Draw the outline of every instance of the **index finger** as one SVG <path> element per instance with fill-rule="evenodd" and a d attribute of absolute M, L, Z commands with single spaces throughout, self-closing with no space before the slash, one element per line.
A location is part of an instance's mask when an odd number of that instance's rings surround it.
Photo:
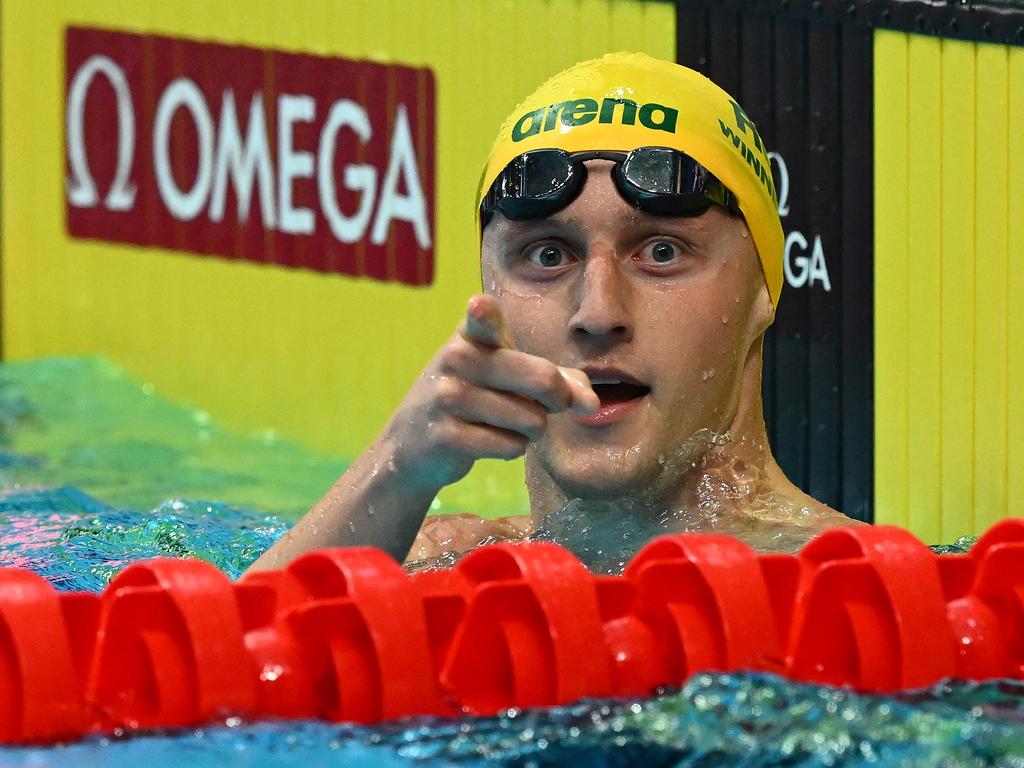
<path fill-rule="evenodd" d="M 515 346 L 496 301 L 493 297 L 482 294 L 472 297 L 468 302 L 465 322 L 460 331 L 461 335 L 468 340 L 489 347 L 514 349 Z"/>

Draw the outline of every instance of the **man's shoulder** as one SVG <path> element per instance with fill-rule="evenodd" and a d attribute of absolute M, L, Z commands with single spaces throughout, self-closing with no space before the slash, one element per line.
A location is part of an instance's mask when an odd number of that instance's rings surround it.
<path fill-rule="evenodd" d="M 531 523 L 529 515 L 512 516 L 497 518 L 484 518 L 470 514 L 446 514 L 427 517 L 420 529 L 407 559 L 411 561 L 434 558 L 446 552 L 466 552 L 490 538 L 507 539 L 520 539 L 529 532 Z"/>

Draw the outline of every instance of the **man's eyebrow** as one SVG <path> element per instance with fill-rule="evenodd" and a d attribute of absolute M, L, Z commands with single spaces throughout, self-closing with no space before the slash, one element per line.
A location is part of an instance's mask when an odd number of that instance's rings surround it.
<path fill-rule="evenodd" d="M 637 210 L 621 223 L 621 227 L 630 231 L 641 230 L 665 230 L 675 228 L 694 234 L 699 234 L 706 231 L 709 225 L 709 220 L 706 215 L 692 216 L 661 216 L 647 213 Z"/>
<path fill-rule="evenodd" d="M 503 238 L 512 238 L 530 235 L 560 232 L 578 232 L 581 228 L 578 220 L 574 217 L 563 221 L 555 218 L 532 219 L 519 221 L 509 220 L 502 222 L 502 227 L 497 234 Z"/>

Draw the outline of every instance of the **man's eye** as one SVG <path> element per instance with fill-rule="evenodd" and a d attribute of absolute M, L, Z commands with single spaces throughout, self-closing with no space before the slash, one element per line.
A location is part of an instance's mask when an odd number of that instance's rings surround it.
<path fill-rule="evenodd" d="M 543 268 L 551 268 L 563 266 L 569 261 L 569 257 L 560 246 L 549 244 L 535 247 L 526 253 L 527 260 Z"/>
<path fill-rule="evenodd" d="M 669 241 L 663 240 L 659 240 L 650 243 L 643 248 L 639 255 L 639 260 L 661 264 L 669 263 L 679 258 L 682 254 L 681 248 L 677 245 Z"/>

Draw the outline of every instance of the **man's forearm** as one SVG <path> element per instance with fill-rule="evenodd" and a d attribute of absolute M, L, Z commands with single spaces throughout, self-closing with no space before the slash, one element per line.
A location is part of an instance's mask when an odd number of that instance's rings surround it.
<path fill-rule="evenodd" d="M 378 443 L 361 455 L 319 502 L 276 543 L 249 567 L 248 572 L 281 568 L 297 556 L 314 549 L 343 546 L 372 546 L 382 549 L 401 563 L 405 559 L 438 489 L 418 487 L 399 471 L 386 444 Z"/>

